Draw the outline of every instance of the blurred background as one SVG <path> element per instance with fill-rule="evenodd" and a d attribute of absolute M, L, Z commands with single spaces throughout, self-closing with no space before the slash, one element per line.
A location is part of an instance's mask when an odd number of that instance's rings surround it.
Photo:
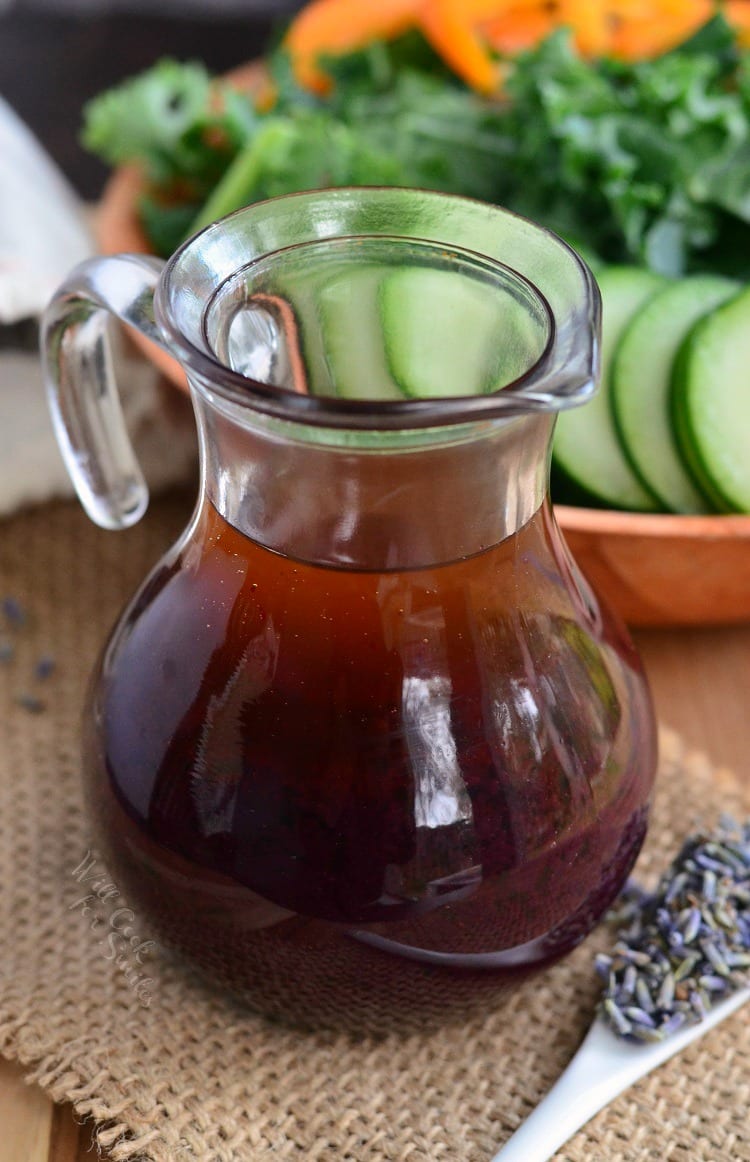
<path fill-rule="evenodd" d="M 211 70 L 226 70 L 260 54 L 301 2 L 292 0 L 0 0 L 0 94 L 32 129 L 81 195 L 89 201 L 98 198 L 106 176 L 105 167 L 85 152 L 78 143 L 82 104 L 105 88 L 168 55 L 181 59 L 202 59 Z"/>

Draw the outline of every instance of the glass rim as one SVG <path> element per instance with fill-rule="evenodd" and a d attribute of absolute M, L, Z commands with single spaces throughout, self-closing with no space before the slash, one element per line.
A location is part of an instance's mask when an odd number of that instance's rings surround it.
<path fill-rule="evenodd" d="M 593 305 L 588 314 L 592 324 L 598 317 L 601 299 L 591 270 L 573 248 L 554 231 L 508 209 L 470 197 L 411 187 L 369 186 L 346 186 L 287 194 L 247 205 L 209 225 L 185 241 L 165 264 L 154 298 L 155 318 L 192 384 L 191 377 L 227 402 L 297 424 L 356 431 L 422 429 L 559 411 L 585 402 L 596 390 L 596 377 L 593 371 L 562 391 L 560 383 L 549 379 L 554 370 L 557 331 L 555 312 L 541 287 L 517 268 L 478 249 L 416 234 L 371 234 L 364 230 L 331 233 L 270 249 L 254 258 L 268 257 L 313 242 L 378 237 L 392 241 L 438 243 L 451 252 L 488 262 L 519 279 L 532 289 L 545 310 L 549 327 L 544 347 L 534 362 L 518 377 L 489 394 L 395 400 L 345 399 L 337 396 L 305 394 L 242 374 L 220 361 L 208 346 L 201 348 L 187 336 L 175 318 L 172 303 L 174 285 L 181 280 L 180 265 L 208 238 L 221 232 L 231 223 L 247 217 L 258 218 L 266 208 L 329 200 L 335 203 L 344 199 L 425 202 L 477 207 L 520 222 L 555 244 L 575 263 L 582 278 L 582 295 Z"/>

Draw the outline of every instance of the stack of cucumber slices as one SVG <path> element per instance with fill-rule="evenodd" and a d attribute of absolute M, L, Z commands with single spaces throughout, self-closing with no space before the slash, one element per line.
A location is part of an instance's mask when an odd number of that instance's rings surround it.
<path fill-rule="evenodd" d="M 640 267 L 601 268 L 597 273 L 603 304 L 602 367 L 600 392 L 592 401 L 559 417 L 553 452 L 553 495 L 556 501 L 646 512 L 700 513 L 715 512 L 750 512 L 750 288 L 718 275 L 695 274 L 672 281 Z"/>

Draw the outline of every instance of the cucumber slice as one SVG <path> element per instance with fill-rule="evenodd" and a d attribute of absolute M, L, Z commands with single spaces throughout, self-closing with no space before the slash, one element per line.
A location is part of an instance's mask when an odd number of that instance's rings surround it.
<path fill-rule="evenodd" d="M 303 328 L 306 364 L 317 370 L 311 375 L 314 394 L 333 394 L 346 399 L 377 400 L 403 399 L 403 393 L 391 374 L 386 357 L 379 304 L 379 295 L 384 273 L 382 267 L 374 266 L 357 270 L 349 270 L 346 274 L 328 282 L 318 291 L 316 306 L 319 327 Z"/>
<path fill-rule="evenodd" d="M 688 332 L 700 318 L 736 294 L 741 286 L 732 280 L 713 275 L 693 275 L 668 286 L 649 299 L 628 324 L 613 357 L 611 372 L 611 396 L 616 425 L 625 451 L 633 467 L 647 488 L 655 494 L 666 508 L 679 513 L 696 513 L 710 511 L 711 507 L 687 470 L 673 431 L 670 410 L 670 391 L 672 368 L 677 351 Z"/>
<path fill-rule="evenodd" d="M 542 304 L 521 293 L 506 292 L 460 269 L 422 266 L 400 267 L 374 262 L 365 266 L 310 273 L 307 279 L 298 277 L 289 300 L 293 303 L 310 393 L 373 401 L 476 395 L 499 389 L 516 379 L 539 359 L 548 335 Z M 274 291 L 288 290 L 276 277 Z"/>
<path fill-rule="evenodd" d="M 657 499 L 643 484 L 632 468 L 619 441 L 612 413 L 610 393 L 612 358 L 623 331 L 636 312 L 655 294 L 666 285 L 666 279 L 646 269 L 633 267 L 609 267 L 598 275 L 603 307 L 600 387 L 594 398 L 578 409 L 562 412 L 558 419 L 553 448 L 554 461 L 558 470 L 599 502 L 612 507 L 637 511 L 653 511 L 659 508 Z"/>
<path fill-rule="evenodd" d="M 750 512 L 750 287 L 697 323 L 681 347 L 675 364 L 672 382 L 672 412 L 675 431 L 682 450 L 694 473 L 719 508 L 727 511 Z"/>
<path fill-rule="evenodd" d="M 405 396 L 422 398 L 478 395 L 494 391 L 516 380 L 540 356 L 546 336 L 526 303 L 454 269 L 413 267 L 395 271 L 384 279 L 379 297 L 388 364 L 391 374 Z"/>

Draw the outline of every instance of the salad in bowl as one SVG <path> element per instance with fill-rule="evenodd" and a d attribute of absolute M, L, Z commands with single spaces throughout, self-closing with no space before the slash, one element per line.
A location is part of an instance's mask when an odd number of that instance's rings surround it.
<path fill-rule="evenodd" d="M 597 398 L 558 419 L 552 463 L 552 490 L 559 521 L 580 564 L 632 624 L 705 624 L 750 619 L 750 202 L 750 0 L 588 0 L 384 0 L 375 7 L 358 0 L 312 0 L 264 58 L 217 79 L 198 63 L 167 59 L 89 103 L 84 114 L 83 143 L 116 169 L 97 216 L 100 246 L 106 251 L 145 250 L 165 257 L 202 226 L 246 204 L 297 190 L 359 184 L 427 187 L 499 203 L 556 231 L 578 250 L 597 275 L 603 302 L 602 376 Z M 170 378 L 182 384 L 179 368 L 160 353 L 154 355 Z"/>

